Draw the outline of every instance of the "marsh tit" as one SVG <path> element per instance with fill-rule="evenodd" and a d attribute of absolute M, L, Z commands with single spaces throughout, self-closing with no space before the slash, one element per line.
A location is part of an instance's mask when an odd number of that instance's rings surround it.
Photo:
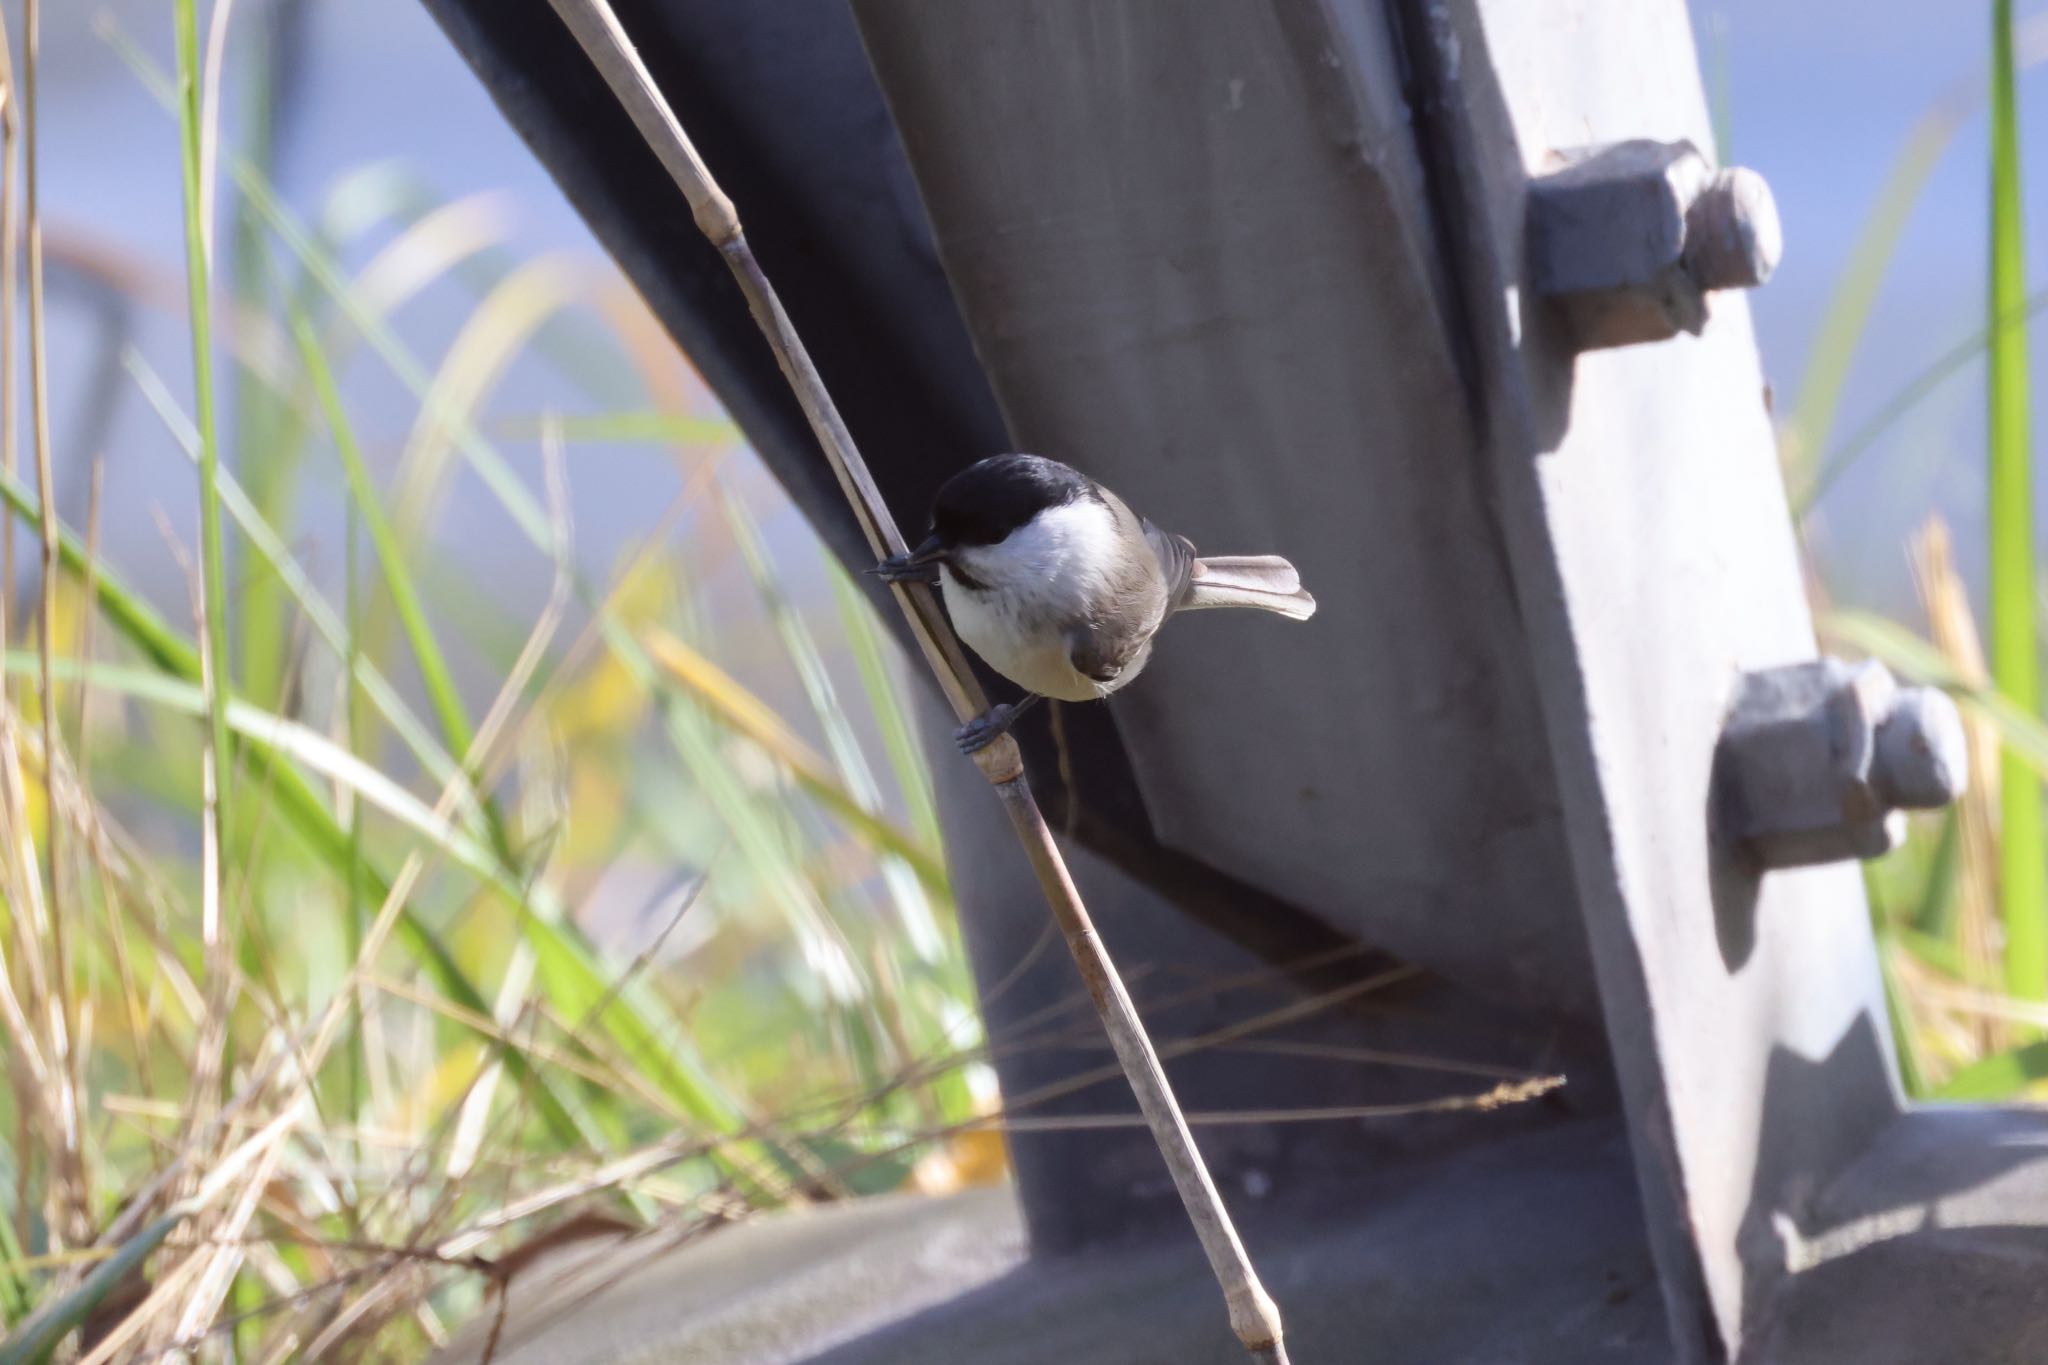
<path fill-rule="evenodd" d="M 993 743 L 1042 697 L 1079 702 L 1104 697 L 1132 682 L 1148 662 L 1154 636 L 1166 619 L 1179 611 L 1221 607 L 1255 608 L 1305 621 L 1317 607 L 1291 563 L 1275 555 L 1198 558 L 1192 543 L 1139 517 L 1115 494 L 1063 463 L 1033 454 L 1007 454 L 984 459 L 946 481 L 934 498 L 930 535 L 914 549 L 882 561 L 873 572 L 889 581 L 937 581 L 956 632 L 990 667 L 1027 691 L 1021 702 L 997 705 L 959 730 L 955 742 L 967 754 Z"/>

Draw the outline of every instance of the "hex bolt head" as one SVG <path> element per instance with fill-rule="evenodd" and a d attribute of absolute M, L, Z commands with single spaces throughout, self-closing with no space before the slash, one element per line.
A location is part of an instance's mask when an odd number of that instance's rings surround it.
<path fill-rule="evenodd" d="M 1552 299 L 1567 317 L 1578 349 L 1607 348 L 1701 332 L 1708 317 L 1708 293 L 1723 288 L 1754 287 L 1768 280 L 1782 253 L 1782 231 L 1770 190 L 1760 175 L 1741 168 L 1715 171 L 1691 143 L 1633 140 L 1561 153 L 1561 168 L 1536 178 L 1529 186 L 1526 231 L 1530 283 L 1536 292 Z"/>
<path fill-rule="evenodd" d="M 1882 664 L 1825 659 L 1745 674 L 1717 745 L 1713 802 L 1717 837 L 1738 845 L 1766 869 L 1880 856 L 1904 836 L 1902 810 L 1939 808 L 1959 798 L 1967 783 L 1967 741 L 1953 701 L 1933 688 L 1901 688 Z"/>

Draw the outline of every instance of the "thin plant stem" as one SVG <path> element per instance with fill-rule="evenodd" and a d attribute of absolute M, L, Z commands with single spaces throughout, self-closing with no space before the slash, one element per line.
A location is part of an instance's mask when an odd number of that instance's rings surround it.
<path fill-rule="evenodd" d="M 11 479 L 19 476 L 16 328 L 18 275 L 17 245 L 20 231 L 17 191 L 17 163 L 19 132 L 19 96 L 13 73 L 5 22 L 0 20 L 0 466 Z M 7 621 L 15 600 L 15 527 L 11 516 L 0 527 L 0 649 L 9 643 Z M 5 685 L 0 685 L 0 698 L 6 695 Z"/>
<path fill-rule="evenodd" d="M 47 927 L 49 932 L 54 1010 L 49 1022 L 56 1107 L 60 1130 L 58 1154 L 63 1178 L 76 1204 L 71 1236 L 84 1236 L 89 1219 L 83 1161 L 81 1064 L 72 1047 L 79 1032 L 69 926 L 64 901 L 63 823 L 57 780 L 60 722 L 53 679 L 58 581 L 58 533 L 53 506 L 54 479 L 49 422 L 39 171 L 40 114 L 39 95 L 41 0 L 25 0 L 22 87 L 32 441 L 44 513 L 41 522 L 41 597 L 39 637 L 45 807 L 45 858 L 48 869 Z"/>
<path fill-rule="evenodd" d="M 360 663 L 360 590 L 358 558 L 358 505 L 352 500 L 345 502 L 344 543 L 344 608 L 346 624 L 346 654 L 343 667 L 344 689 L 340 713 L 343 743 L 350 754 L 358 756 L 362 697 L 357 671 Z M 361 957 L 363 933 L 363 836 L 360 799 L 351 791 L 343 795 L 347 805 L 346 888 L 344 906 L 344 942 L 348 961 L 353 962 Z M 351 1124 L 361 1124 L 368 1041 L 364 1035 L 365 991 L 359 986 L 349 1003 L 351 1040 L 347 1059 L 346 1108 Z M 355 1154 L 359 1166 L 363 1157 L 359 1139 Z"/>
<path fill-rule="evenodd" d="M 1988 392 L 1991 649 L 1992 674 L 1999 692 L 2031 718 L 2040 712 L 2027 341 L 2022 315 L 2025 307 L 2024 225 L 2011 0 L 1994 0 L 1991 87 L 1991 225 L 1988 315 L 1992 323 Z M 2007 748 L 2001 778 L 2000 899 L 2005 932 L 2006 987 L 2017 999 L 2048 1000 L 2048 832 L 2044 832 L 2043 785 L 2022 759 Z"/>
<path fill-rule="evenodd" d="M 229 633 L 218 476 L 219 448 L 212 380 L 209 233 L 210 206 L 205 202 L 202 169 L 205 158 L 195 0 L 175 0 L 175 22 L 178 57 L 178 100 L 183 156 L 187 280 L 195 390 L 194 415 L 199 437 L 200 571 L 206 632 L 202 643 L 208 666 L 208 752 L 213 772 L 212 837 L 223 858 L 228 853 L 233 804 L 233 778 L 227 720 L 227 701 L 232 685 L 227 644 Z M 47 490 L 42 496 L 46 515 L 55 515 Z"/>
<path fill-rule="evenodd" d="M 1285 1365 L 1282 1326 L 1277 1307 L 1260 1284 L 1110 956 L 1102 944 L 1024 776 L 1020 751 L 1006 735 L 973 758 L 1000 799 L 1061 930 L 1225 1296 L 1233 1330 L 1253 1360 Z M 738 215 L 703 164 L 606 0 L 550 0 L 687 199 L 698 227 L 725 257 L 837 477 L 873 553 L 879 558 L 904 551 L 904 541 L 846 426 L 742 232 Z M 898 583 L 892 592 L 956 716 L 964 723 L 985 709 L 985 699 L 928 586 Z"/>

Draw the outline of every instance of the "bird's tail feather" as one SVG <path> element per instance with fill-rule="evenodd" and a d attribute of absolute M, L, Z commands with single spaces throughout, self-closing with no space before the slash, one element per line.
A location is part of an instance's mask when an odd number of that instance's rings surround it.
<path fill-rule="evenodd" d="M 1254 608 L 1274 612 L 1298 620 L 1306 620 L 1316 612 L 1316 600 L 1301 585 L 1298 571 L 1284 558 L 1269 555 L 1202 558 L 1193 563 L 1188 591 L 1180 607 L 1184 610 L 1230 607 Z"/>

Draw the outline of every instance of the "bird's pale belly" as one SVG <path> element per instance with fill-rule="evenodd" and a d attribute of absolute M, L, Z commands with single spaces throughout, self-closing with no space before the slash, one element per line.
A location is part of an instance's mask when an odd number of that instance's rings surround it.
<path fill-rule="evenodd" d="M 1088 701 L 1104 696 L 1108 688 L 1072 667 L 1069 641 L 1047 621 L 1042 624 L 993 607 L 988 596 L 958 586 L 947 574 L 942 589 L 955 629 L 962 641 L 998 673 L 1028 691 L 1061 701 Z"/>

